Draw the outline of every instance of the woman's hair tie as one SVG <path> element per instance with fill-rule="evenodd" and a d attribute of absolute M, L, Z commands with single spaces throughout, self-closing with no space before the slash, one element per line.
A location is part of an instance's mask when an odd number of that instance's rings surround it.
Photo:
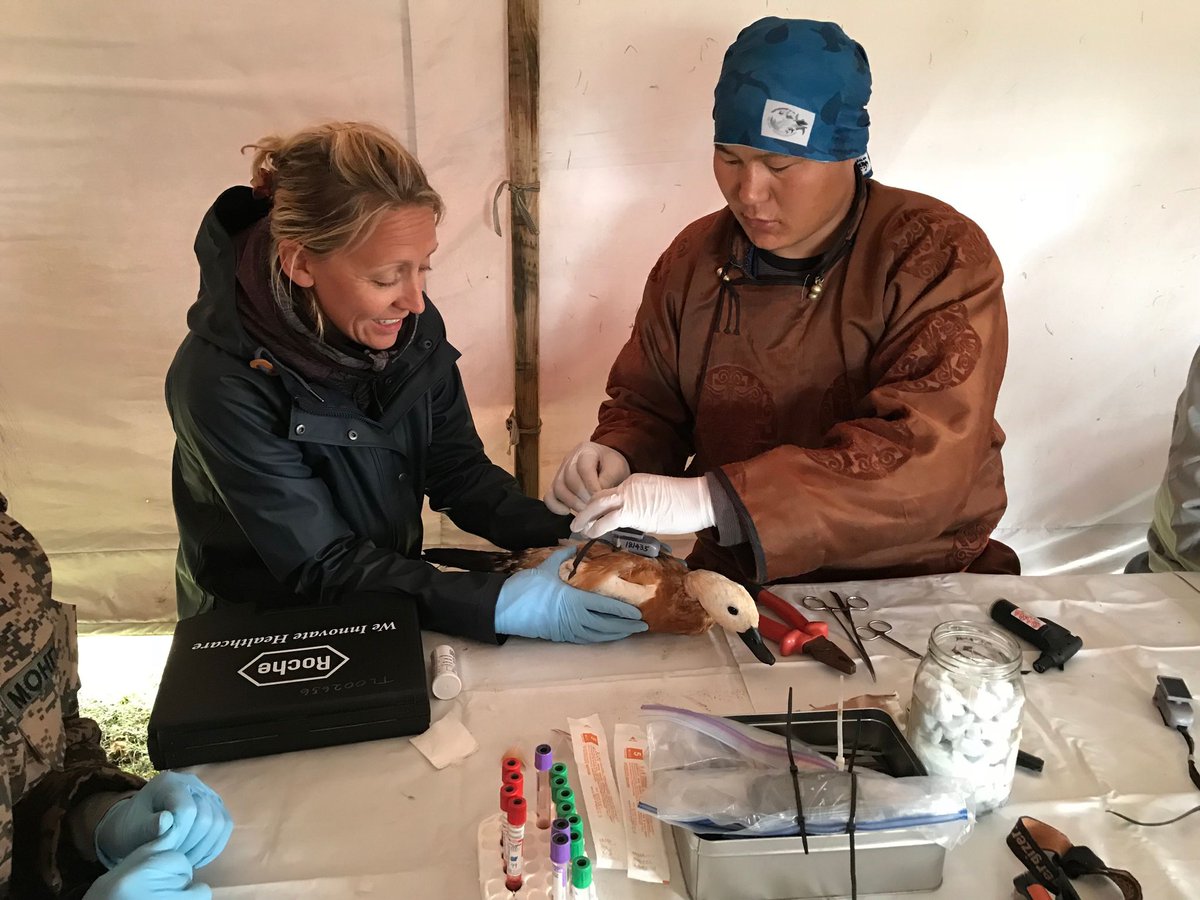
<path fill-rule="evenodd" d="M 255 197 L 269 200 L 273 199 L 275 190 L 275 176 L 276 168 L 271 154 L 266 154 L 262 162 L 251 181 L 251 186 Z"/>

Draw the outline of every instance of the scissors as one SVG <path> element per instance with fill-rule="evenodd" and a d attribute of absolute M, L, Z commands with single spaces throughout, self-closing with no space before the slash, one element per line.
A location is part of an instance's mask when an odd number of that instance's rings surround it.
<path fill-rule="evenodd" d="M 915 658 L 922 659 L 922 655 L 903 643 L 891 637 L 888 632 L 892 631 L 892 625 L 885 621 L 877 619 L 856 627 L 855 631 L 862 641 L 870 641 L 881 638 L 896 646 Z"/>
<path fill-rule="evenodd" d="M 869 608 L 869 603 L 866 598 L 856 595 L 852 595 L 842 601 L 838 594 L 831 592 L 835 598 L 843 605 L 831 606 L 817 596 L 809 595 L 802 599 L 801 604 L 804 608 L 813 611 L 821 611 L 831 613 L 843 612 L 846 606 L 853 610 L 861 610 Z"/>
<path fill-rule="evenodd" d="M 837 606 L 831 606 L 816 596 L 810 595 L 804 597 L 801 602 L 802 607 L 811 611 L 822 611 L 830 613 L 840 625 L 853 646 L 857 649 L 873 680 L 878 681 L 871 659 L 862 641 L 856 633 L 852 615 L 852 611 L 868 609 L 870 605 L 866 598 L 856 595 L 851 595 L 844 599 L 837 592 L 829 591 Z"/>

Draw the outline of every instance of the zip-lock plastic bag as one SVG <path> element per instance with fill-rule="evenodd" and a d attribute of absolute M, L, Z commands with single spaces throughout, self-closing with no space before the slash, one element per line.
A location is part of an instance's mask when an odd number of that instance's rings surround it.
<path fill-rule="evenodd" d="M 785 737 L 728 719 L 684 709 L 648 703 L 642 707 L 649 742 L 651 771 L 697 768 L 717 768 L 753 766 L 763 768 L 788 768 L 788 760 Z M 806 744 L 793 738 L 792 747 L 797 766 L 801 770 L 836 771 L 836 763 Z"/>
<path fill-rule="evenodd" d="M 796 800 L 783 737 L 722 718 L 668 707 L 646 706 L 647 734 L 653 780 L 639 807 L 666 822 L 698 833 L 749 836 L 798 835 Z M 956 779 L 936 777 L 897 778 L 868 770 L 857 770 L 856 830 L 920 829 L 922 835 L 950 849 L 968 835 L 974 823 L 970 786 Z M 845 832 L 850 812 L 851 776 L 809 747 L 793 739 L 806 830 L 810 835 Z"/>

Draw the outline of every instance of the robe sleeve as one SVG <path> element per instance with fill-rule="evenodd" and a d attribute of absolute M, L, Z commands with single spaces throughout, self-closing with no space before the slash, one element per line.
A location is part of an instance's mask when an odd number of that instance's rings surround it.
<path fill-rule="evenodd" d="M 692 436 L 693 417 L 680 386 L 678 365 L 680 342 L 679 295 L 664 289 L 665 271 L 676 252 L 678 240 L 662 255 L 649 275 L 629 340 L 620 352 L 610 372 L 606 390 L 609 397 L 600 407 L 597 427 L 590 439 L 622 452 L 634 472 L 676 476 L 682 475 L 687 461 L 694 451 Z"/>

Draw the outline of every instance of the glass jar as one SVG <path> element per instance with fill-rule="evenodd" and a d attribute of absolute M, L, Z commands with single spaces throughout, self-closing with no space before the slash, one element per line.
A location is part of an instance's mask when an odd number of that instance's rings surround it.
<path fill-rule="evenodd" d="M 1012 785 L 1021 735 L 1021 717 L 1025 696 L 1020 674 L 1021 648 L 1013 637 L 991 624 L 969 621 L 950 621 L 937 625 L 930 634 L 927 653 L 915 674 L 907 731 L 910 744 L 931 775 L 959 777 L 973 784 L 977 815 L 999 808 L 1008 798 Z"/>

